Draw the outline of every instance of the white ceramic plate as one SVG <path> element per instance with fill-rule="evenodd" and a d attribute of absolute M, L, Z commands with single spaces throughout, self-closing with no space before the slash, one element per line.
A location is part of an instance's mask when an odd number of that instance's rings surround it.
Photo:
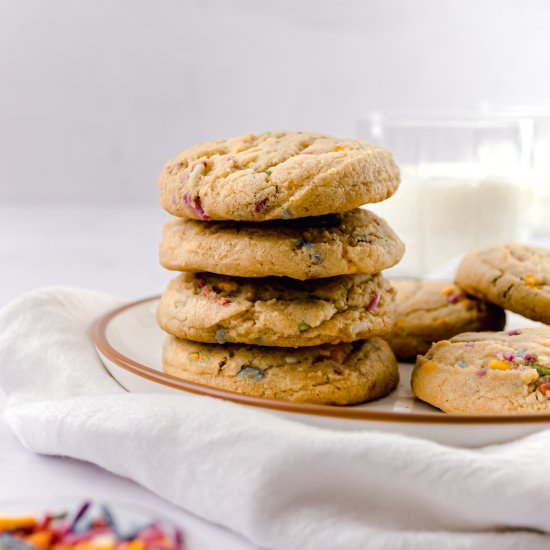
<path fill-rule="evenodd" d="M 230 400 L 246 406 L 260 407 L 265 410 L 297 421 L 338 430 L 378 430 L 420 437 L 455 446 L 476 447 L 510 441 L 550 427 L 550 414 L 508 415 L 452 415 L 446 414 L 416 399 L 410 388 L 411 364 L 400 364 L 401 381 L 397 389 L 385 398 L 361 405 L 342 407 L 294 403 L 247 396 L 182 380 L 162 372 L 161 359 L 161 348 L 165 335 L 157 326 L 155 316 L 158 296 L 134 302 L 111 311 L 99 320 L 95 328 L 94 335 L 97 350 L 106 367 L 112 375 L 128 392 L 166 392 L 179 394 L 184 398 L 186 394 L 192 393 Z M 509 314 L 509 328 L 518 328 L 535 324 L 517 316 Z"/>

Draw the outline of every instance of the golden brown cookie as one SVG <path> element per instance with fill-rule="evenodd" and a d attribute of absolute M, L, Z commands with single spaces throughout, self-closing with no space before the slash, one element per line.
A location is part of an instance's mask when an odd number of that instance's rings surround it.
<path fill-rule="evenodd" d="M 397 291 L 397 315 L 393 330 L 384 337 L 388 342 L 397 356 L 404 359 L 413 358 L 428 351 L 433 342 L 446 339 L 463 332 L 487 330 L 503 330 L 506 320 L 505 313 L 501 308 L 467 295 L 457 286 L 447 282 L 412 279 L 392 279 L 391 283 Z"/>
<path fill-rule="evenodd" d="M 205 344 L 179 339 L 169 336 L 165 342 L 163 353 L 163 369 L 168 374 L 194 382 L 256 397 L 321 404 L 344 405 L 359 403 L 385 396 L 395 388 L 399 378 L 396 359 L 386 342 L 377 337 L 368 340 L 345 344 L 318 346 L 299 349 L 271 348 L 252 346 Z"/>
<path fill-rule="evenodd" d="M 486 249 L 473 251 L 466 255 L 459 267 L 456 278 L 456 283 L 469 293 L 479 298 L 496 304 L 533 320 L 550 324 L 550 249 L 514 243 L 503 245 L 497 245 Z"/>
<path fill-rule="evenodd" d="M 418 357 L 416 366 L 412 374 L 412 388 L 417 397 L 448 413 L 489 413 L 493 414 L 550 413 L 550 328 L 528 328 L 503 332 L 487 332 L 465 333 L 437 343 L 424 355 Z"/>
<path fill-rule="evenodd" d="M 168 162 L 160 175 L 161 206 L 177 217 L 205 220 L 263 221 L 277 219 L 290 219 L 346 212 L 366 203 L 378 202 L 392 196 L 399 184 L 399 171 L 390 152 L 380 147 L 353 140 L 345 140 L 310 132 L 275 131 L 257 135 L 251 134 L 227 140 L 214 141 L 194 146 L 180 154 L 175 160 Z"/>
<path fill-rule="evenodd" d="M 244 277 L 284 276 L 304 280 L 356 273 L 374 274 L 392 266 L 400 260 L 404 252 L 404 244 L 383 219 L 364 209 L 357 209 L 347 213 L 298 220 L 257 223 L 235 222 L 202 222 L 194 220 L 174 219 L 165 225 L 160 248 L 160 262 L 165 268 L 182 271 L 207 272 Z"/>
<path fill-rule="evenodd" d="M 345 342 L 363 339 L 389 331 L 393 325 L 395 311 L 394 290 L 381 275 L 351 275 L 303 282 L 294 279 L 275 277 L 258 279 L 229 277 L 207 273 L 194 274 L 186 272 L 170 282 L 161 299 L 157 312 L 158 323 L 163 330 L 175 336 L 196 341 L 222 344 L 229 342 L 273 346 L 293 347 Z"/>

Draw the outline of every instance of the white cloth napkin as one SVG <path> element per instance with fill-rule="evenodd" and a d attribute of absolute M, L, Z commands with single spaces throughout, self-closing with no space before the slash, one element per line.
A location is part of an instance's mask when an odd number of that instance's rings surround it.
<path fill-rule="evenodd" d="M 545 463 L 550 453 L 550 432 L 543 432 L 515 443 L 477 450 L 454 449 L 431 442 L 378 432 L 341 432 L 307 426 L 264 412 L 207 397 L 125 393 L 104 369 L 91 343 L 90 325 L 102 313 L 120 302 L 109 296 L 72 289 L 42 289 L 21 297 L 0 312 L 0 385 L 9 397 L 4 417 L 24 446 L 38 453 L 69 456 L 98 464 L 108 470 L 130 478 L 188 510 L 241 533 L 261 547 L 280 550 L 385 549 L 547 549 L 550 544 L 550 535 L 527 530 L 549 531 L 550 475 Z"/>

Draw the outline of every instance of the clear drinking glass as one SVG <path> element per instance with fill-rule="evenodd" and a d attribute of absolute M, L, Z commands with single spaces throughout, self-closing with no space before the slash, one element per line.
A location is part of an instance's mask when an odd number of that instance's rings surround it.
<path fill-rule="evenodd" d="M 510 103 L 500 104 L 487 101 L 482 101 L 479 106 L 481 113 L 486 116 L 501 116 L 507 118 L 514 117 L 520 119 L 531 119 L 533 123 L 532 153 L 530 174 L 533 188 L 533 197 L 530 221 L 530 225 L 533 233 L 539 236 L 550 236 L 550 108 L 550 104 L 529 104 L 515 105 Z"/>
<path fill-rule="evenodd" d="M 407 248 L 403 261 L 390 271 L 392 275 L 422 276 L 444 272 L 446 265 L 450 265 L 468 250 L 510 240 L 522 240 L 526 238 L 527 207 L 530 193 L 528 173 L 532 132 L 532 122 L 528 119 L 480 116 L 473 114 L 451 115 L 443 114 L 385 113 L 375 112 L 358 121 L 358 137 L 367 142 L 381 145 L 391 150 L 401 170 L 402 185 L 393 197 L 381 203 L 367 207 L 384 217 L 405 242 Z"/>

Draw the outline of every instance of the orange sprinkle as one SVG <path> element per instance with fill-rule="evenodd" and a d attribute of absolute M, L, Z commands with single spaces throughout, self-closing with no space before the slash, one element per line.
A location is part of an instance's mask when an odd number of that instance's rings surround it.
<path fill-rule="evenodd" d="M 441 294 L 445 296 L 448 296 L 454 293 L 455 292 L 455 288 L 452 286 L 448 286 L 441 290 Z"/>
<path fill-rule="evenodd" d="M 341 146 L 336 146 L 334 150 L 337 151 L 342 151 L 345 149 Z"/>
<path fill-rule="evenodd" d="M 22 517 L 0 517 L 0 532 L 5 531 L 11 531 L 19 529 L 26 529 L 34 527 L 36 524 L 36 518 L 28 516 L 24 516 Z"/>
<path fill-rule="evenodd" d="M 39 550 L 49 550 L 53 533 L 54 532 L 49 531 L 39 531 L 25 537 L 25 541 L 35 546 Z"/>
<path fill-rule="evenodd" d="M 227 292 L 231 292 L 237 289 L 238 284 L 232 281 L 222 281 L 217 284 L 217 287 L 221 289 L 222 291 Z"/>
<path fill-rule="evenodd" d="M 530 287 L 534 287 L 538 286 L 538 283 L 534 275 L 532 274 L 527 274 L 524 279 L 524 283 L 528 286 Z"/>
<path fill-rule="evenodd" d="M 435 372 L 437 369 L 437 364 L 434 362 L 429 361 L 431 362 L 427 362 L 422 366 L 422 370 L 426 372 L 431 373 Z"/>
<path fill-rule="evenodd" d="M 508 370 L 511 368 L 509 363 L 504 361 L 498 360 L 492 360 L 489 364 L 489 368 L 496 370 Z"/>

